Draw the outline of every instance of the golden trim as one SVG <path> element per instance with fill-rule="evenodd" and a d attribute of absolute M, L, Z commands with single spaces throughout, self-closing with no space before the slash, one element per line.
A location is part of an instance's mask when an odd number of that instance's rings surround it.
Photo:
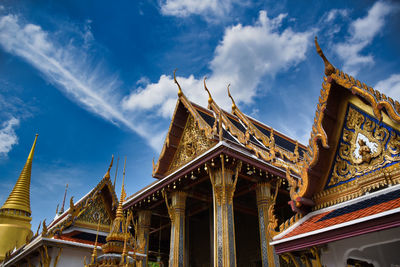
<path fill-rule="evenodd" d="M 390 185 L 400 184 L 400 163 L 396 164 L 363 176 L 362 175 L 361 179 L 356 179 L 347 183 L 342 184 L 342 185 L 330 188 L 323 191 L 315 194 L 313 198 L 316 204 L 314 210 L 323 208 L 356 198 L 365 194 L 366 193 L 376 189 Z"/>

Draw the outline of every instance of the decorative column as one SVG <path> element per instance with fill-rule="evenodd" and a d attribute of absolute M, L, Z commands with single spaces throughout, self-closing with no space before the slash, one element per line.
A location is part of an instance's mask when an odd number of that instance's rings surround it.
<path fill-rule="evenodd" d="M 214 231 L 214 267 L 236 267 L 236 261 L 235 230 L 234 225 L 233 202 L 233 197 L 236 186 L 239 171 L 242 165 L 241 161 L 237 162 L 230 162 L 229 167 L 225 166 L 225 159 L 224 155 L 221 155 L 221 165 L 218 167 L 209 167 L 207 168 L 210 178 L 213 190 Z"/>
<path fill-rule="evenodd" d="M 170 219 L 171 219 L 171 231 L 170 244 L 169 267 L 181 267 L 185 266 L 185 208 L 187 193 L 182 191 L 176 191 L 171 194 L 171 204 L 169 204 L 166 194 L 164 194 L 165 199 Z"/>
<path fill-rule="evenodd" d="M 270 218 L 270 209 L 275 202 L 277 189 L 274 196 L 272 195 L 271 190 L 271 183 L 262 182 L 262 183 L 257 184 L 256 190 L 256 194 L 258 210 L 259 221 L 260 239 L 262 262 L 262 267 L 272 267 L 279 266 L 279 261 L 275 260 L 274 248 L 268 244 L 273 239 L 269 230 L 270 224 L 274 218 Z"/>
<path fill-rule="evenodd" d="M 149 235 L 151 223 L 151 215 L 152 215 L 151 211 L 147 210 L 142 210 L 138 212 L 138 222 L 137 227 L 138 231 L 137 236 L 137 252 L 143 254 L 148 255 L 142 260 L 141 260 L 138 266 L 145 267 L 147 267 L 148 257 Z"/>

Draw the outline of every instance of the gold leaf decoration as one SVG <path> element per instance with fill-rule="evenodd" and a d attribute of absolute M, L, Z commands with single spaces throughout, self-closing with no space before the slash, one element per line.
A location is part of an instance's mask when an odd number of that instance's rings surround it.
<path fill-rule="evenodd" d="M 210 148 L 215 145 L 216 142 L 207 138 L 205 134 L 196 126 L 193 116 L 189 115 L 186 124 L 179 144 L 169 169 L 169 173 L 170 172 L 177 169 L 196 157 L 200 155 L 206 151 Z"/>
<path fill-rule="evenodd" d="M 384 167 L 396 161 L 400 161 L 400 139 L 398 134 L 388 126 L 374 119 L 355 107 L 350 105 L 348 109 L 346 120 L 341 139 L 339 143 L 336 158 L 329 181 L 327 185 L 328 188 L 338 185 L 351 180 L 355 178 Z"/>

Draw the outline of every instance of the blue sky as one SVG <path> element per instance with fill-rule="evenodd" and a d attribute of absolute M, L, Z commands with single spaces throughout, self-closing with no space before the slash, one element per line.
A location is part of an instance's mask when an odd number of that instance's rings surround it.
<path fill-rule="evenodd" d="M 56 207 L 62 200 L 65 184 L 69 184 L 68 198 L 73 195 L 77 200 L 96 185 L 106 171 L 112 154 L 122 157 L 127 156 L 126 187 L 129 195 L 151 182 L 152 158 L 158 158 L 177 98 L 177 89 L 172 80 L 173 69 L 178 68 L 177 76 L 186 95 L 194 102 L 206 106 L 207 96 L 202 87 L 203 76 L 208 76 L 208 85 L 216 101 L 222 106 L 229 109 L 226 87 L 230 82 L 232 93 L 241 109 L 248 114 L 299 141 L 307 144 L 323 75 L 323 63 L 315 51 L 313 40 L 316 34 L 326 55 L 335 66 L 396 99 L 400 99 L 400 36 L 400 5 L 393 1 L 334 1 L 278 1 L 269 1 L 205 0 L 115 1 L 111 6 L 109 1 L 2 1 L 0 9 L 0 203 L 4 203 L 21 171 L 36 133 L 39 134 L 32 172 L 31 203 L 34 230 L 43 218 L 50 220 L 54 217 Z M 116 186 L 120 189 L 121 175 Z"/>

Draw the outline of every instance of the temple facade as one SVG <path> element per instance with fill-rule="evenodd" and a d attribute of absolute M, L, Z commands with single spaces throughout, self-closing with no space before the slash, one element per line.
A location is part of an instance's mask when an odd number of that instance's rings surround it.
<path fill-rule="evenodd" d="M 232 101 L 232 112 L 221 109 L 215 101 L 204 79 L 204 88 L 209 97 L 207 108 L 195 104 L 186 97 L 177 80 L 178 99 L 165 141 L 157 162 L 153 162 L 152 175 L 156 181 L 126 198 L 123 185 L 119 201 L 109 177 L 113 160 L 104 176 L 95 187 L 76 203 L 71 198 L 68 210 L 63 208 L 48 225 L 44 222 L 34 235 L 31 231 L 29 197 L 30 171 L 36 139 L 27 162 L 15 187 L 0 211 L 0 256 L 1 266 L 171 266 L 212 266 L 216 267 L 237 266 L 400 266 L 398 253 L 400 246 L 400 103 L 369 87 L 334 67 L 328 60 L 315 40 L 317 51 L 325 64 L 325 74 L 308 145 L 304 145 L 241 112 L 227 87 L 227 95 Z"/>

